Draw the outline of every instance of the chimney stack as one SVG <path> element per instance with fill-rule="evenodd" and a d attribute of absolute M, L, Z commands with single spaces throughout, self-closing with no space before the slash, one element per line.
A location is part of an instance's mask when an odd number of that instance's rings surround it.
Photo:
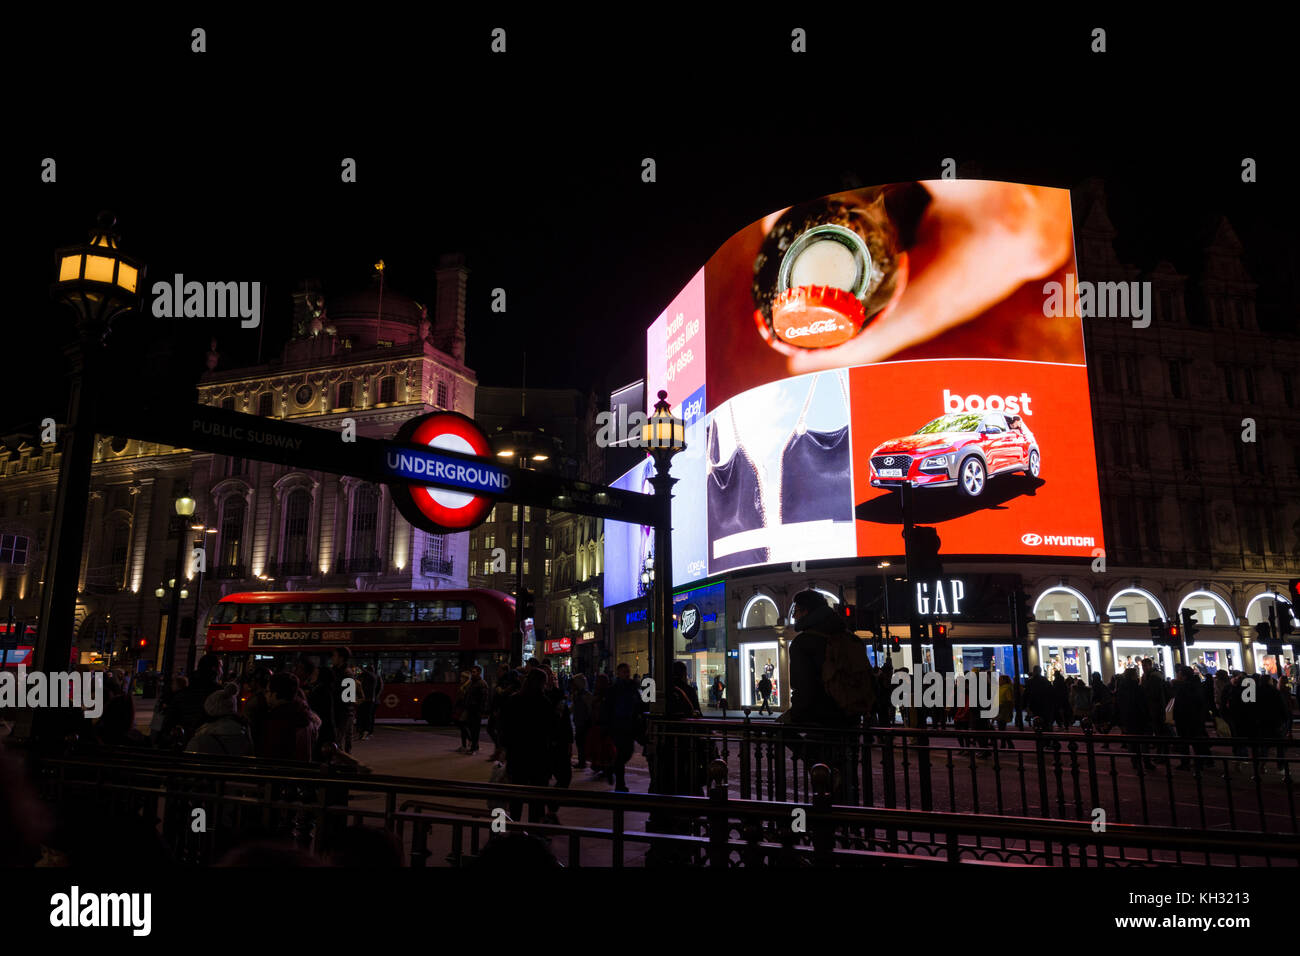
<path fill-rule="evenodd" d="M 436 347 L 452 356 L 458 362 L 465 363 L 465 318 L 467 270 L 464 264 L 464 256 L 459 254 L 441 255 L 436 273 L 436 297 L 433 333 L 432 337 Z"/>

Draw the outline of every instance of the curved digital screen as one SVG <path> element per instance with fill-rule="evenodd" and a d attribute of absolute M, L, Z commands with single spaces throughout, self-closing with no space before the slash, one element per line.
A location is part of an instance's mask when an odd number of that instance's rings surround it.
<path fill-rule="evenodd" d="M 944 179 L 847 191 L 775 212 L 732 235 L 647 330 L 647 402 L 661 389 L 686 424 L 688 449 L 674 460 L 674 585 L 761 564 L 901 554 L 901 485 L 914 487 L 914 521 L 937 528 L 945 555 L 1090 556 L 1104 548 L 1092 424 L 1068 190 L 994 182 Z M 607 560 L 607 602 L 636 589 L 615 581 L 617 539 Z"/>

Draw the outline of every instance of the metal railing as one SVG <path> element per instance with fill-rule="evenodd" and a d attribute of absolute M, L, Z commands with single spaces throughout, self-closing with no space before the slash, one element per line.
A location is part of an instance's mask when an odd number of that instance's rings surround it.
<path fill-rule="evenodd" d="M 1195 738 L 1005 731 L 959 731 L 930 728 L 876 727 L 843 732 L 747 719 L 742 721 L 704 719 L 672 723 L 652 722 L 648 751 L 668 745 L 692 754 L 679 771 L 693 793 L 703 792 L 707 760 L 722 759 L 742 799 L 797 801 L 809 799 L 811 766 L 822 761 L 836 771 L 836 801 L 851 805 L 1057 819 L 1096 820 L 1100 809 L 1107 821 L 1162 826 L 1300 833 L 1296 788 L 1300 765 L 1300 747 L 1294 739 Z"/>
<path fill-rule="evenodd" d="M 1204 865 L 1300 865 L 1300 839 L 1287 835 L 1201 831 L 1112 823 L 1098 831 L 1091 822 L 834 805 L 832 773 L 823 764 L 809 774 L 813 789 L 801 804 L 732 797 L 726 785 L 726 764 L 711 763 L 708 796 L 608 793 L 344 773 L 306 765 L 277 764 L 253 759 L 121 752 L 80 757 L 41 758 L 35 767 L 42 796 L 63 806 L 91 805 L 108 833 L 123 816 L 154 823 L 166 851 L 179 863 L 209 864 L 253 834 L 287 836 L 323 855 L 347 825 L 380 825 L 394 834 L 413 867 L 441 861 L 459 866 L 478 854 L 504 820 L 497 808 L 535 804 L 588 817 L 583 823 L 507 823 L 547 840 L 556 859 L 567 866 L 625 866 L 648 847 L 645 865 L 897 867 L 941 864 L 1093 866 Z M 207 825 L 195 833 L 196 810 L 202 810 Z"/>

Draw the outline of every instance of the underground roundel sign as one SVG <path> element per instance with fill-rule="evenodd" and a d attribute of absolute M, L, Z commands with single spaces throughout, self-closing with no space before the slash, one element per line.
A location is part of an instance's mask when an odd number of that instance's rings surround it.
<path fill-rule="evenodd" d="M 475 491 L 505 491 L 509 486 L 508 476 L 491 461 L 476 463 L 437 454 L 439 449 L 489 459 L 493 453 L 486 435 L 472 419 L 455 412 L 435 412 L 408 420 L 395 435 L 396 442 L 428 447 L 428 454 L 391 445 L 385 451 L 385 469 L 389 474 L 394 500 L 403 516 L 414 526 L 431 533 L 464 531 L 477 526 L 486 518 L 495 500 Z M 401 479 L 423 476 L 440 478 L 456 488 L 405 483 Z"/>

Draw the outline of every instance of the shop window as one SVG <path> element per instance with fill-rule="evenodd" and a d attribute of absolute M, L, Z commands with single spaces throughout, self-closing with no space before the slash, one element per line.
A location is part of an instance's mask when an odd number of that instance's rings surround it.
<path fill-rule="evenodd" d="M 1195 592 L 1185 598 L 1179 608 L 1179 617 L 1184 609 L 1188 609 L 1196 613 L 1198 624 L 1209 626 L 1235 626 L 1236 621 L 1235 616 L 1225 602 L 1220 598 L 1207 592 Z"/>
<path fill-rule="evenodd" d="M 1163 610 L 1150 594 L 1139 589 L 1128 589 L 1117 594 L 1111 601 L 1106 613 L 1112 623 L 1144 624 L 1167 617 Z"/>

